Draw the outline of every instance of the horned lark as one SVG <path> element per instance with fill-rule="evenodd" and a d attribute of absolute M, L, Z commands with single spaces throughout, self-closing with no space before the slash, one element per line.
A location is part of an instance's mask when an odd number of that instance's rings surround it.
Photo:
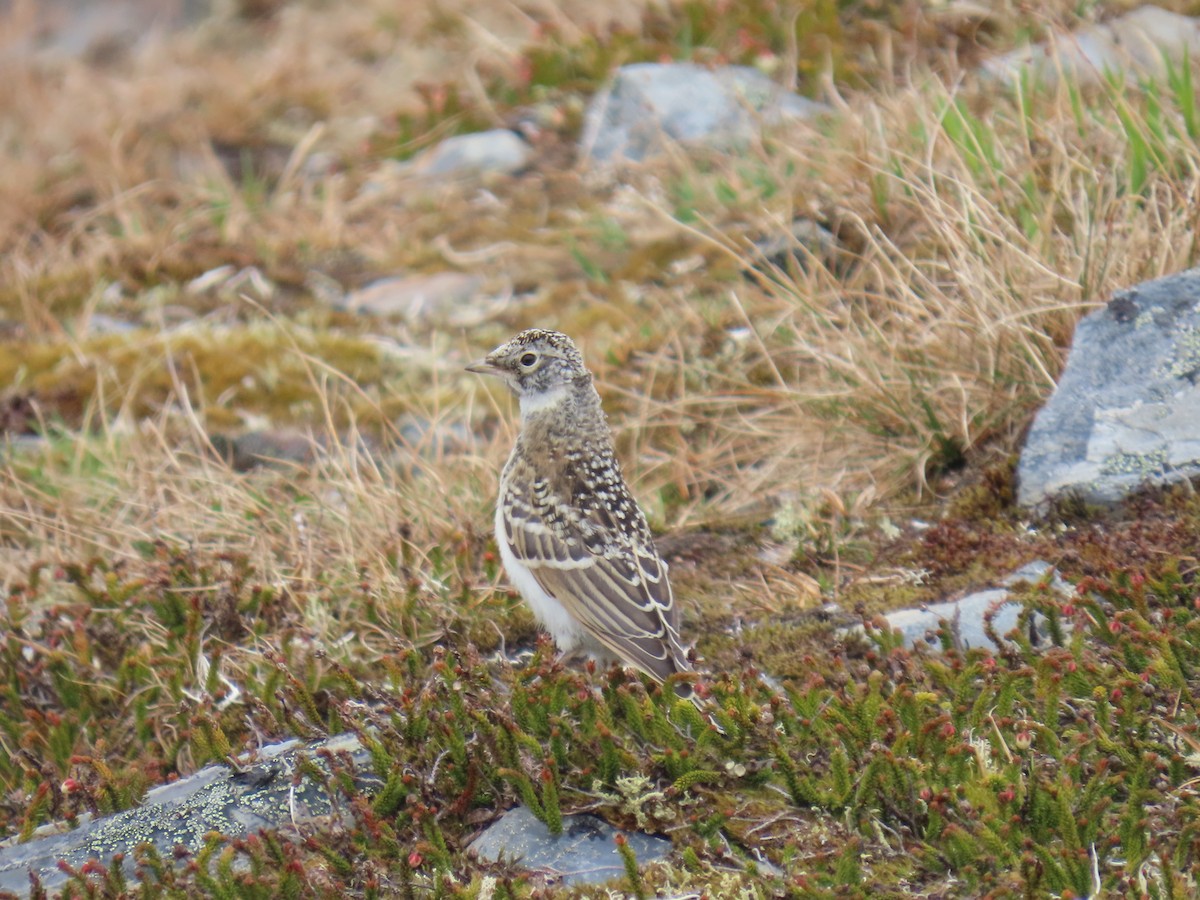
<path fill-rule="evenodd" d="M 579 350 L 564 333 L 530 328 L 503 344 L 467 370 L 500 377 L 520 400 L 521 431 L 502 474 L 495 520 L 496 538 L 505 572 L 563 653 L 582 651 L 601 661 L 618 660 L 641 671 L 660 684 L 673 673 L 692 671 L 678 633 L 678 611 L 668 579 L 667 566 L 658 555 L 644 516 L 623 479 L 601 403 Z"/>

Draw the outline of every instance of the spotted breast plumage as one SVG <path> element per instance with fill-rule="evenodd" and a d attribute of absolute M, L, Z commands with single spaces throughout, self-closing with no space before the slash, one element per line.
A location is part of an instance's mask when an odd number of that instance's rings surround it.
<path fill-rule="evenodd" d="M 495 520 L 496 540 L 507 575 L 563 652 L 580 650 L 602 660 L 616 659 L 641 671 L 660 683 L 675 673 L 692 671 L 678 631 L 679 612 L 673 598 L 666 565 L 657 553 L 646 519 L 624 481 L 599 397 L 578 349 L 564 333 L 532 328 L 501 345 L 468 370 L 500 377 L 519 398 L 522 428 L 502 474 Z"/>

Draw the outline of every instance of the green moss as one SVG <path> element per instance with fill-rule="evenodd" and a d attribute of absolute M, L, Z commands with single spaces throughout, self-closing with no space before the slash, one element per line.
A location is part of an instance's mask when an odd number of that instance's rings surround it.
<path fill-rule="evenodd" d="M 1016 476 L 1017 456 L 1011 456 L 1006 460 L 990 465 L 983 469 L 977 482 L 964 487 L 951 498 L 946 512 L 949 517 L 982 522 L 1002 520 L 1012 515 L 1016 496 Z"/>
<path fill-rule="evenodd" d="M 252 324 L 240 327 L 189 326 L 164 333 L 143 330 L 88 338 L 76 343 L 0 344 L 0 380 L 35 396 L 43 408 L 72 426 L 80 423 L 85 410 L 102 403 L 110 413 L 122 408 L 137 417 L 157 415 L 168 404 L 180 402 L 179 389 L 186 391 L 187 401 L 215 429 L 239 428 L 250 418 L 264 417 L 277 424 L 321 421 L 323 390 L 328 392 L 335 421 L 378 426 L 403 411 L 402 401 L 396 391 L 382 389 L 399 374 L 377 343 L 333 332 Z M 342 378 L 355 382 L 361 390 L 351 389 Z"/>
<path fill-rule="evenodd" d="M 714 629 L 700 639 L 699 648 L 710 665 L 725 671 L 739 671 L 750 665 L 777 678 L 801 678 L 811 666 L 814 655 L 819 655 L 829 639 L 831 624 L 818 615 L 794 614 L 788 617 L 775 617 L 744 628 L 735 635 L 724 634 Z"/>
<path fill-rule="evenodd" d="M 73 269 L 65 266 L 56 269 L 54 274 L 24 279 L 18 288 L 15 280 L 0 284 L 0 311 L 13 320 L 19 320 L 28 306 L 28 298 L 36 298 L 36 307 L 44 311 L 48 322 L 56 317 L 66 317 L 81 310 L 94 289 L 96 279 L 95 274 L 80 267 Z M 42 328 L 46 321 L 32 323 Z"/>
<path fill-rule="evenodd" d="M 934 602 L 941 599 L 941 595 L 934 588 L 923 582 L 923 573 L 918 570 L 897 571 L 891 580 L 882 579 L 878 584 L 851 583 L 845 590 L 843 602 L 848 609 L 859 610 L 870 616 L 895 610 L 918 607 L 925 603 Z"/>

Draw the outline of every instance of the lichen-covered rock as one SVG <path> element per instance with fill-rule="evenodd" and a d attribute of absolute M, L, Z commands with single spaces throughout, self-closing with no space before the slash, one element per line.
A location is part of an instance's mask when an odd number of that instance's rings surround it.
<path fill-rule="evenodd" d="M 1113 504 L 1142 484 L 1163 485 L 1200 474 L 1200 268 L 1140 285 L 1115 295 L 1108 305 L 1080 320 L 1066 366 L 1055 393 L 1036 417 L 1020 457 L 1018 501 L 1023 506 L 1037 506 L 1054 497 L 1070 494 L 1092 503 Z"/>
<path fill-rule="evenodd" d="M 269 829 L 328 820 L 335 810 L 335 800 L 323 785 L 298 772 L 298 755 L 304 753 L 319 767 L 328 769 L 318 752 L 342 754 L 355 770 L 358 788 L 369 794 L 379 787 L 379 780 L 370 771 L 370 757 L 353 735 L 342 735 L 313 746 L 291 741 L 260 750 L 255 763 L 236 773 L 224 765 L 208 766 L 189 777 L 152 789 L 140 807 L 85 822 L 75 829 L 0 848 L 0 894 L 26 896 L 31 890 L 30 873 L 36 874 L 43 888 L 51 891 L 63 885 L 69 876 L 59 866 L 60 859 L 76 870 L 92 859 L 107 865 L 119 854 L 128 877 L 133 878 L 136 848 L 148 843 L 164 858 L 183 861 L 203 849 L 211 832 L 234 838 Z"/>
<path fill-rule="evenodd" d="M 711 70 L 692 63 L 638 63 L 619 68 L 608 86 L 593 98 L 586 115 L 582 145 L 584 155 L 593 162 L 640 161 L 660 151 L 671 142 L 692 142 L 721 147 L 735 146 L 752 138 L 763 123 L 777 122 L 788 117 L 805 118 L 826 110 L 825 106 L 783 89 L 754 68 L 733 65 Z"/>

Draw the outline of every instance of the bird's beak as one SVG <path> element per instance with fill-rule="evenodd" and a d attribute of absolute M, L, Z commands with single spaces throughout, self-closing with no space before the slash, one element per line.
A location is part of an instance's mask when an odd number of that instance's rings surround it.
<path fill-rule="evenodd" d="M 466 371 L 479 374 L 491 375 L 495 375 L 499 374 L 499 370 L 491 360 L 486 357 L 476 361 L 465 367 Z"/>

